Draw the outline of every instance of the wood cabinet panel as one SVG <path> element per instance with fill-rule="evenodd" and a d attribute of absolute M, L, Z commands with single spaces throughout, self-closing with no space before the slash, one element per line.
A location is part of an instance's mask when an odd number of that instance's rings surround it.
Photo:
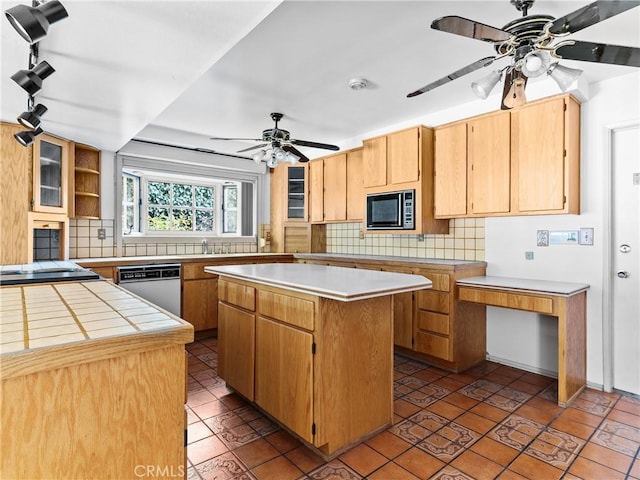
<path fill-rule="evenodd" d="M 494 114 L 482 116 L 477 119 L 468 122 L 468 154 L 470 211 L 475 214 L 500 213 L 506 213 L 510 212 L 511 172 L 511 154 L 510 149 L 511 127 L 510 114 L 507 110 Z"/>
<path fill-rule="evenodd" d="M 447 292 L 450 290 L 450 279 L 448 274 L 436 273 L 430 271 L 415 272 L 422 275 L 431 280 L 432 284 L 432 290 Z"/>
<path fill-rule="evenodd" d="M 333 221 L 345 221 L 347 217 L 346 213 L 347 201 L 347 155 L 344 153 L 326 158 L 324 162 L 324 220 L 328 222 Z"/>
<path fill-rule="evenodd" d="M 259 314 L 308 330 L 314 330 L 314 325 L 316 304 L 312 301 L 293 296 L 283 294 L 264 290 L 259 290 Z"/>
<path fill-rule="evenodd" d="M 458 216 L 467 214 L 467 128 L 466 123 L 458 123 L 449 126 L 436 129 L 434 133 L 435 137 L 434 171 L 435 169 L 434 188 L 435 217 L 441 217 Z"/>
<path fill-rule="evenodd" d="M 254 312 L 256 307 L 255 298 L 255 288 L 250 286 L 240 284 L 222 279 L 217 283 L 219 284 L 218 295 L 220 300 L 240 307 Z"/>
<path fill-rule="evenodd" d="M 29 166 L 32 161 L 32 147 L 25 148 L 14 139 L 13 135 L 24 129 L 20 126 L 0 122 L 0 206 L 0 233 L 0 264 L 4 265 L 28 263 L 27 237 L 29 236 L 27 213 L 29 209 Z"/>
<path fill-rule="evenodd" d="M 324 161 L 321 159 L 309 162 L 308 166 L 309 170 L 309 216 L 311 222 L 323 222 L 325 217 L 324 192 Z"/>
<path fill-rule="evenodd" d="M 44 134 L 37 136 L 33 144 L 33 211 L 37 212 L 69 215 L 69 195 L 70 141 L 49 135 Z"/>
<path fill-rule="evenodd" d="M 490 291 L 481 291 L 459 287 L 459 299 L 490 305 L 548 314 L 553 314 L 553 299 L 550 297 L 544 297 L 521 294 L 516 297 L 505 293 Z"/>
<path fill-rule="evenodd" d="M 258 315 L 256 337 L 256 370 L 255 400 L 257 404 L 275 418 L 307 441 L 312 443 L 313 403 L 312 334 L 277 322 Z"/>
<path fill-rule="evenodd" d="M 385 186 L 387 183 L 387 137 L 383 136 L 378 138 L 368 139 L 363 141 L 363 179 L 364 187 L 370 187 Z"/>
<path fill-rule="evenodd" d="M 227 304 L 220 301 L 218 306 L 220 317 L 218 332 L 218 373 L 228 384 L 252 402 L 254 398 L 255 337 L 255 315 Z"/>
<path fill-rule="evenodd" d="M 393 305 L 394 331 L 393 329 L 394 339 L 394 345 L 398 345 L 407 348 L 412 348 L 413 330 L 413 292 L 395 294 L 393 297 Z"/>
<path fill-rule="evenodd" d="M 515 180 L 517 184 L 517 205 L 520 212 L 547 210 L 563 210 L 565 201 L 564 150 L 564 118 L 565 98 L 557 98 L 552 100 L 526 105 L 512 112 L 511 116 L 514 134 L 513 155 L 517 167 Z"/>
<path fill-rule="evenodd" d="M 363 173 L 363 153 L 362 149 L 355 149 L 347 152 L 346 177 L 346 192 L 347 220 L 354 221 L 364 221 L 365 213 L 366 198 L 364 190 Z"/>
<path fill-rule="evenodd" d="M 416 127 L 409 129 L 397 132 L 387 135 L 387 155 L 388 183 L 393 184 L 399 184 L 418 181 L 420 169 L 419 128 Z"/>
<path fill-rule="evenodd" d="M 215 328 L 219 327 L 217 319 L 218 313 L 218 278 L 212 276 L 208 279 L 188 280 L 183 282 L 182 298 L 181 305 L 181 317 L 193 325 L 196 332 Z"/>

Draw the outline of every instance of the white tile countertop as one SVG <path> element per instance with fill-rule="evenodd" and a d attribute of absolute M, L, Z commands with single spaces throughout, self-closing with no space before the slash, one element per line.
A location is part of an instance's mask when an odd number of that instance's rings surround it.
<path fill-rule="evenodd" d="M 48 347 L 58 347 L 94 341 L 110 337 L 134 336 L 146 333 L 186 329 L 186 336 L 193 335 L 191 325 L 179 318 L 106 281 L 83 282 L 7 286 L 0 288 L 0 351 L 3 355 L 20 353 Z"/>
<path fill-rule="evenodd" d="M 456 281 L 458 286 L 468 286 L 480 288 L 496 288 L 504 290 L 509 290 L 521 292 L 544 293 L 562 296 L 571 296 L 586 290 L 591 286 L 587 284 L 562 282 L 556 281 L 516 278 L 496 276 L 478 276 L 460 279 Z"/>
<path fill-rule="evenodd" d="M 283 263 L 269 263 L 267 264 L 258 264 L 215 266 L 205 267 L 206 272 L 294 291 L 342 301 L 352 301 L 424 289 L 431 288 L 431 281 L 420 275 L 387 272 L 310 264 Z"/>

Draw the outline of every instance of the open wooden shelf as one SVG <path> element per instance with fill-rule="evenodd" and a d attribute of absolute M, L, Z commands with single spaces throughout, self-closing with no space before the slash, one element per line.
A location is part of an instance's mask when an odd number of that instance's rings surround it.
<path fill-rule="evenodd" d="M 76 143 L 74 150 L 75 155 L 73 172 L 74 176 L 74 202 L 73 217 L 78 218 L 100 218 L 100 151 L 92 147 L 85 145 Z"/>

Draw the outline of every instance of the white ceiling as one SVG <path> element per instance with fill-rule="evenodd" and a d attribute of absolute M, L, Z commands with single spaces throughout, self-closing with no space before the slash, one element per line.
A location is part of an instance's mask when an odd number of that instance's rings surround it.
<path fill-rule="evenodd" d="M 230 153 L 253 143 L 212 141 L 209 136 L 260 138 L 262 130 L 273 125 L 268 113 L 276 111 L 286 114 L 280 126 L 291 131 L 293 138 L 341 145 L 340 141 L 407 120 L 476 100 L 468 85 L 490 72 L 486 68 L 412 99 L 405 98 L 409 92 L 494 52 L 490 44 L 429 29 L 432 20 L 442 15 L 458 15 L 499 27 L 522 15 L 507 0 L 437 1 L 211 1 L 120 1 L 62 0 L 70 17 L 50 27 L 49 34 L 41 43 L 40 59 L 49 61 L 58 71 L 47 79 L 38 100 L 50 107 L 43 121 L 46 131 L 115 152 L 133 137 Z M 26 106 L 26 94 L 8 77 L 26 64 L 28 47 L 5 20 L 1 21 L 2 56 L 0 118 L 11 122 Z M 574 34 L 571 38 L 640 47 L 640 7 Z M 635 68 L 568 61 L 561 64 L 584 70 L 583 77 L 590 82 L 633 72 Z M 529 13 L 563 16 L 589 2 L 538 0 Z M 350 78 L 364 76 L 372 83 L 368 89 L 353 92 L 347 85 Z M 313 149 L 305 153 L 317 156 L 327 152 Z M 17 3 L 2 1 L 2 11 Z M 547 77 L 532 81 L 551 82 Z"/>

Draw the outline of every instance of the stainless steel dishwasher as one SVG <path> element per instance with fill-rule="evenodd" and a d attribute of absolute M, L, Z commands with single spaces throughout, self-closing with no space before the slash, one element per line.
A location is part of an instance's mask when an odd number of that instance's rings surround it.
<path fill-rule="evenodd" d="M 180 317 L 181 302 L 180 281 L 180 264 L 151 264 L 147 265 L 123 266 L 117 268 L 117 280 L 119 285 L 123 288 L 160 307 Z"/>

